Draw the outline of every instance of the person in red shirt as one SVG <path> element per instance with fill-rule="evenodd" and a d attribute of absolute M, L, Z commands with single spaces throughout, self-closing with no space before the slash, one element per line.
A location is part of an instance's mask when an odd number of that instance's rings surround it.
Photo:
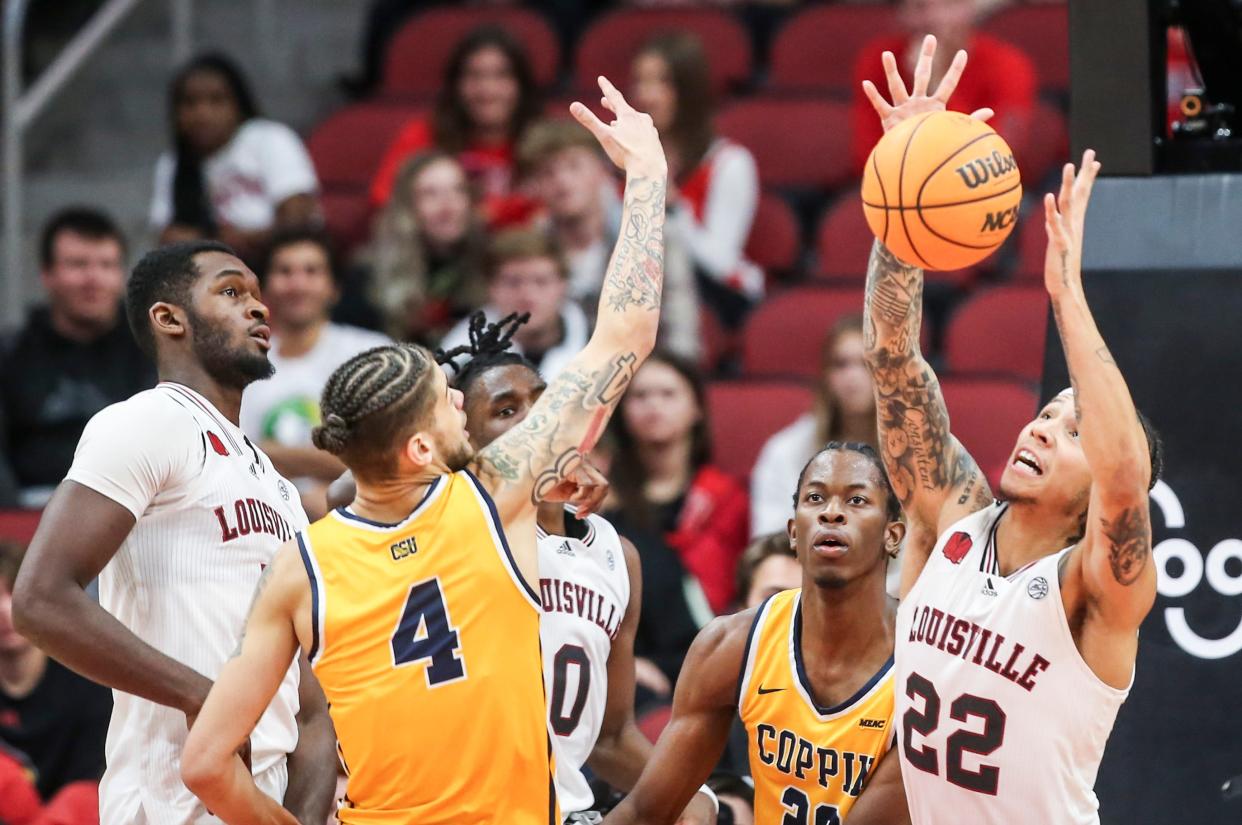
<path fill-rule="evenodd" d="M 969 54 L 969 64 L 958 85 L 950 105 L 952 109 L 969 113 L 988 106 L 996 113 L 988 122 L 1009 143 L 1020 163 L 1030 130 L 1038 86 L 1034 64 L 1019 48 L 975 29 L 976 15 L 975 0 L 900 0 L 898 17 L 905 32 L 877 37 L 860 50 L 854 65 L 854 96 L 851 114 L 852 156 L 856 169 L 861 172 L 872 149 L 882 136 L 881 126 L 861 88 L 862 80 L 869 80 L 884 89 L 881 55 L 887 51 L 895 56 L 903 77 L 909 85 L 924 35 L 931 33 L 936 37 L 938 45 L 932 69 L 930 88 L 936 88 L 956 53 L 965 49 Z"/>
<path fill-rule="evenodd" d="M 637 372 L 613 422 L 612 456 L 609 473 L 616 504 L 609 516 L 623 533 L 628 529 L 658 532 L 702 591 L 713 614 L 725 613 L 735 597 L 735 569 L 749 538 L 749 505 L 746 490 L 739 482 L 711 463 L 711 447 L 703 382 L 690 362 L 666 352 L 655 352 Z"/>
<path fill-rule="evenodd" d="M 523 47 L 503 29 L 483 26 L 463 38 L 449 59 L 439 97 L 430 117 L 419 117 L 407 123 L 386 150 L 370 189 L 371 205 L 377 209 L 388 201 L 398 172 L 409 158 L 433 147 L 455 155 L 482 199 L 485 215 L 492 226 L 524 222 L 536 209 L 532 200 L 513 192 L 515 146 L 527 127 L 541 114 L 532 68 Z"/>

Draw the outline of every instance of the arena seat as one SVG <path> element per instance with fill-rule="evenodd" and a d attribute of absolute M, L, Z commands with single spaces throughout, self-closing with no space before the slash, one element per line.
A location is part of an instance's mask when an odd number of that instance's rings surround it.
<path fill-rule="evenodd" d="M 1036 202 L 1024 214 L 1019 216 L 1018 226 L 1014 233 L 1017 237 L 1017 260 L 1014 272 L 1014 280 L 1018 282 L 1042 283 L 1047 240 L 1046 229 L 1044 223 L 1042 202 Z"/>
<path fill-rule="evenodd" d="M 800 227 L 796 216 L 786 201 L 774 193 L 762 192 L 745 249 L 745 256 L 768 272 L 770 282 L 773 275 L 786 275 L 796 268 L 800 252 Z"/>
<path fill-rule="evenodd" d="M 1039 380 L 1042 370 L 1048 306 L 1046 294 L 1041 287 L 1012 285 L 998 287 L 978 292 L 964 302 L 949 320 L 946 333 L 945 352 L 947 366 L 955 374 L 989 374 L 1010 376 L 1034 383 Z"/>
<path fill-rule="evenodd" d="M 772 47 L 769 83 L 773 89 L 828 93 L 848 98 L 852 95 L 852 71 L 857 52 L 871 39 L 896 29 L 897 25 L 892 8 L 888 5 L 865 5 L 831 4 L 808 8 L 792 16 L 776 34 Z"/>
<path fill-rule="evenodd" d="M 710 430 L 714 447 L 713 460 L 717 466 L 740 480 L 747 479 L 764 441 L 810 409 L 813 401 L 812 391 L 802 382 L 773 380 L 732 380 L 712 382 L 707 389 L 708 407 L 710 411 Z"/>
<path fill-rule="evenodd" d="M 844 315 L 863 312 L 863 290 L 859 288 L 831 288 L 808 286 L 793 288 L 774 294 L 757 307 L 748 318 L 742 333 L 742 370 L 745 375 L 753 377 L 790 377 L 813 379 L 820 373 L 820 351 L 823 341 L 831 327 Z"/>
<path fill-rule="evenodd" d="M 816 234 L 817 263 L 814 272 L 815 278 L 834 282 L 862 284 L 865 280 L 867 266 L 875 237 L 866 221 L 858 194 L 852 192 L 833 203 L 822 216 Z M 958 288 L 966 287 L 977 278 L 981 266 L 951 271 L 927 271 L 925 275 L 927 282 Z"/>
<path fill-rule="evenodd" d="M 726 330 L 716 314 L 709 307 L 701 306 L 699 312 L 699 339 L 701 347 L 698 366 L 702 373 L 709 376 L 714 373 L 724 358 L 732 355 L 735 345 L 735 340 L 732 334 Z"/>
<path fill-rule="evenodd" d="M 672 712 L 672 706 L 668 703 L 662 703 L 645 711 L 638 716 L 635 723 L 640 732 L 653 744 L 657 742 L 661 733 L 671 720 Z"/>
<path fill-rule="evenodd" d="M 1029 56 L 1034 63 L 1041 88 L 1060 93 L 1067 91 L 1069 84 L 1069 46 L 1068 3 L 1032 3 L 1008 6 L 985 21 L 981 26 L 983 30 L 1019 47 Z"/>
<path fill-rule="evenodd" d="M 585 30 L 577 46 L 574 78 L 577 89 L 593 91 L 597 89 L 596 77 L 603 74 L 624 90 L 629 86 L 632 59 L 639 49 L 656 34 L 674 31 L 696 34 L 702 42 L 709 64 L 713 89 L 719 94 L 744 84 L 750 77 L 753 66 L 751 41 L 745 29 L 734 17 L 720 10 L 707 8 L 630 8 L 616 10 L 602 15 Z"/>
<path fill-rule="evenodd" d="M 1068 123 L 1061 110 L 1040 100 L 1036 105 L 1030 135 L 1027 140 L 1024 156 L 1016 158 L 1019 164 L 1024 187 L 1028 190 L 1039 191 L 1046 183 L 1052 172 L 1068 159 L 1069 153 Z"/>
<path fill-rule="evenodd" d="M 817 98 L 789 98 L 760 96 L 740 101 L 726 108 L 716 119 L 720 133 L 747 147 L 756 157 L 761 184 L 766 187 L 828 190 L 850 181 L 853 175 L 849 152 L 848 105 Z"/>
<path fill-rule="evenodd" d="M 425 110 L 419 107 L 386 103 L 365 102 L 350 105 L 338 110 L 316 126 L 308 138 L 307 147 L 315 167 L 320 183 L 326 190 L 340 186 L 365 188 L 369 185 L 386 149 L 405 123 L 421 115 Z"/>
<path fill-rule="evenodd" d="M 21 544 L 28 544 L 33 537 L 42 513 L 42 510 L 33 510 L 5 509 L 0 511 L 0 540 L 7 540 L 17 542 Z"/>
<path fill-rule="evenodd" d="M 386 52 L 381 94 L 387 97 L 428 99 L 440 90 L 445 67 L 452 52 L 464 37 L 480 26 L 495 25 L 505 30 L 521 43 L 529 56 L 536 83 L 543 88 L 555 83 L 560 62 L 559 42 L 553 29 L 539 13 L 514 6 L 435 7 L 421 12 L 402 25 L 392 39 Z"/>
<path fill-rule="evenodd" d="M 324 217 L 324 227 L 333 240 L 339 253 L 347 255 L 367 240 L 369 236 L 372 210 L 368 196 L 364 190 L 350 191 L 339 189 L 325 189 L 319 197 Z"/>
<path fill-rule="evenodd" d="M 972 378 L 945 375 L 940 381 L 949 414 L 951 430 L 974 458 L 995 490 L 1021 429 L 1033 419 L 1038 407 L 1038 396 L 1023 383 L 1009 380 Z"/>

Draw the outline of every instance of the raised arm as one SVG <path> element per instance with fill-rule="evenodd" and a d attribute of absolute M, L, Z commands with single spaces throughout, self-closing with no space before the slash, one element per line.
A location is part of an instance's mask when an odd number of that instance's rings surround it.
<path fill-rule="evenodd" d="M 534 504 L 548 496 L 567 478 L 596 443 L 626 387 L 655 344 L 663 277 L 663 233 L 667 169 L 663 150 L 650 117 L 631 108 L 613 85 L 600 77 L 604 105 L 616 118 L 606 125 L 579 102 L 570 111 L 597 138 L 611 159 L 626 172 L 621 230 L 605 275 L 595 330 L 585 349 L 553 380 L 525 420 L 482 450 L 476 459 L 477 473 L 493 495 L 504 522 L 533 511 Z"/>
<path fill-rule="evenodd" d="M 977 464 L 950 432 L 948 413 L 937 377 L 920 350 L 923 284 L 923 270 L 900 262 L 878 240 L 873 247 L 867 274 L 864 320 L 866 359 L 875 384 L 880 448 L 891 481 L 914 533 L 938 535 L 946 526 L 991 502 L 991 492 Z M 930 111 L 943 111 L 968 62 L 964 51 L 958 52 L 934 94 L 927 93 L 936 46 L 935 37 L 926 36 L 916 65 L 911 92 L 906 89 L 892 52 L 883 52 L 882 60 L 892 101 L 891 105 L 869 80 L 862 84 L 886 132 L 904 120 Z M 903 562 L 902 595 L 909 591 L 926 561 L 928 547 L 908 548 Z M 971 115 L 984 120 L 991 116 L 991 110 L 981 109 Z"/>
<path fill-rule="evenodd" d="M 299 609 L 308 613 L 309 585 L 293 544 L 287 544 L 279 551 L 260 579 L 238 652 L 224 666 L 188 735 L 181 761 L 182 782 L 218 817 L 231 825 L 298 825 L 293 814 L 259 790 L 248 768 L 234 752 L 246 740 L 275 695 L 300 645 L 295 627 Z"/>
<path fill-rule="evenodd" d="M 709 776 L 724 750 L 736 711 L 736 694 L 747 635 L 755 613 L 753 609 L 714 620 L 700 633 L 691 647 L 675 692 L 671 719 L 661 735 L 654 752 L 634 789 L 605 819 L 606 825 L 672 825 Z"/>
<path fill-rule="evenodd" d="M 1068 576 L 1081 575 L 1084 593 L 1093 605 L 1092 613 L 1131 638 L 1155 600 L 1157 576 L 1151 557 L 1151 530 L 1148 499 L 1152 468 L 1147 439 L 1127 385 L 1096 326 L 1082 287 L 1081 256 L 1086 208 L 1099 166 L 1091 149 L 1086 151 L 1077 177 L 1072 164 L 1065 164 L 1059 197 L 1048 194 L 1045 199 L 1046 227 L 1049 235 L 1045 266 L 1045 281 L 1073 387 L 1079 441 L 1092 475 L 1092 483 L 1085 534 L 1069 562 Z M 1124 667 L 1121 682 L 1128 680 L 1128 666 Z"/>

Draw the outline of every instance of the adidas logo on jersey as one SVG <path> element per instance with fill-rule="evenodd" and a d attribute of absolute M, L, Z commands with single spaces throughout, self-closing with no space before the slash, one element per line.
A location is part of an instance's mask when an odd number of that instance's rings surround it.
<path fill-rule="evenodd" d="M 981 591 L 982 595 L 993 596 L 999 595 L 993 586 L 992 580 L 990 576 L 986 578 L 986 582 Z"/>
<path fill-rule="evenodd" d="M 562 541 L 558 546 L 556 550 L 557 554 L 569 556 L 575 556 L 574 552 L 568 541 Z"/>

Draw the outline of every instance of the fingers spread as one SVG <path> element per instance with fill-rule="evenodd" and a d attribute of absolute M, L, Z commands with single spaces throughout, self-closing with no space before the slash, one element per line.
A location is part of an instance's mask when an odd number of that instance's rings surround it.
<path fill-rule="evenodd" d="M 976 110 L 971 113 L 971 117 L 986 123 L 995 115 L 994 110 L 986 107 Z"/>
<path fill-rule="evenodd" d="M 884 98 L 872 82 L 868 80 L 864 80 L 862 84 L 864 94 L 872 105 L 882 119 L 892 112 L 893 108 Z"/>
<path fill-rule="evenodd" d="M 608 132 L 608 127 L 588 108 L 583 104 L 579 102 L 574 102 L 570 107 L 570 111 L 576 120 L 586 128 L 598 139 L 602 139 Z"/>
<path fill-rule="evenodd" d="M 895 57 L 892 52 L 886 51 L 882 55 L 882 62 L 893 105 L 897 106 L 907 101 L 910 96 L 900 75 Z"/>
<path fill-rule="evenodd" d="M 953 60 L 941 81 L 934 95 L 935 98 L 946 104 L 958 85 L 967 63 L 967 53 L 963 50 L 959 50 L 955 55 Z"/>
<path fill-rule="evenodd" d="M 628 109 L 629 107 L 622 94 L 605 76 L 598 76 L 598 82 L 610 110 L 618 114 L 622 109 Z"/>
<path fill-rule="evenodd" d="M 935 36 L 929 34 L 924 38 L 915 69 L 911 94 L 916 97 L 925 96 L 929 85 L 936 44 Z"/>

